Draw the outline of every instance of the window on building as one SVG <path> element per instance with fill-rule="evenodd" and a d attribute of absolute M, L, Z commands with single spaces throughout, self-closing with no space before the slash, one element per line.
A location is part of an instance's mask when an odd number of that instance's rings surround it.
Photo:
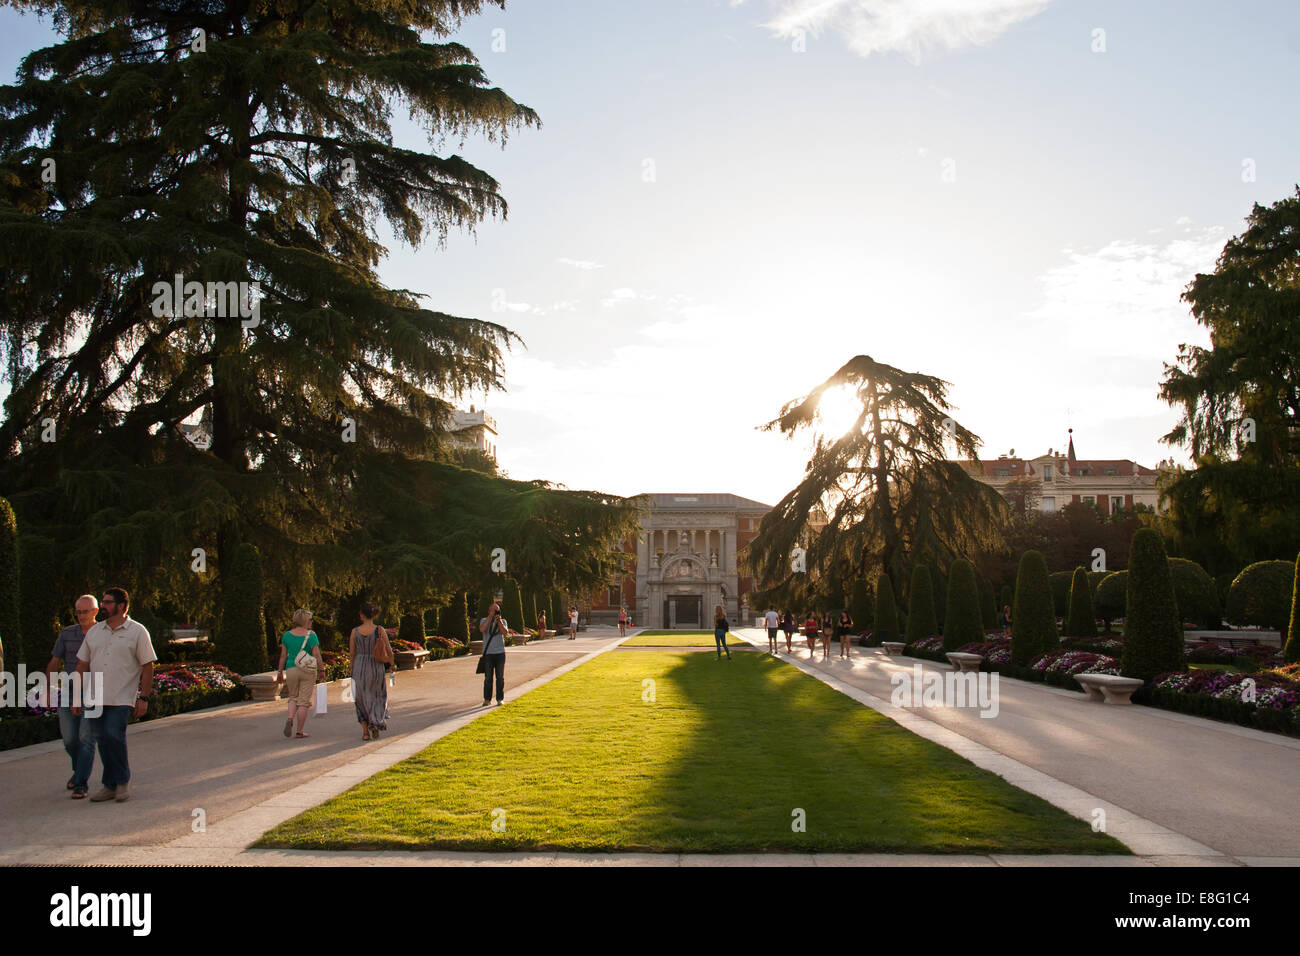
<path fill-rule="evenodd" d="M 619 607 L 622 602 L 622 598 L 621 589 L 617 587 L 611 587 L 608 592 L 608 606 L 613 607 Z"/>
<path fill-rule="evenodd" d="M 1045 513 L 1054 512 L 1056 509 L 1056 501 L 1055 497 L 1043 497 L 1041 500 L 1041 510 Z"/>
<path fill-rule="evenodd" d="M 1083 467 L 1081 468 L 1077 468 L 1075 473 L 1079 476 L 1087 476 L 1091 474 L 1091 469 L 1087 467 Z"/>
<path fill-rule="evenodd" d="M 1045 465 L 1043 468 L 1043 481 L 1052 481 L 1053 475 L 1053 466 L 1049 465 Z"/>
<path fill-rule="evenodd" d="M 1123 510 L 1124 506 L 1124 496 L 1111 496 L 1110 503 L 1112 513 Z"/>
<path fill-rule="evenodd" d="M 1010 470 L 1003 468 L 999 468 L 994 470 L 994 477 L 1005 478 L 1010 477 Z"/>
<path fill-rule="evenodd" d="M 1096 502 L 1095 496 L 1089 495 L 1081 496 L 1081 501 L 1086 504 L 1093 505 L 1095 506 Z"/>

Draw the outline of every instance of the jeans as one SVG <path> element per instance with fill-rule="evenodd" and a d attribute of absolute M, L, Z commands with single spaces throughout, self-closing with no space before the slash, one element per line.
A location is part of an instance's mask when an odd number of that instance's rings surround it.
<path fill-rule="evenodd" d="M 492 696 L 493 674 L 496 678 L 496 701 L 501 702 L 504 696 L 504 676 L 505 652 L 484 655 L 485 665 L 483 692 L 483 700 L 489 700 Z"/>
<path fill-rule="evenodd" d="M 730 659 L 729 647 L 727 646 L 726 637 L 727 631 L 715 628 L 715 641 L 718 659 L 720 659 L 724 650 Z"/>
<path fill-rule="evenodd" d="M 87 789 L 89 782 L 89 778 L 93 768 L 95 749 L 91 720 L 87 717 L 72 715 L 70 707 L 58 707 L 58 716 L 61 735 L 64 747 L 71 760 L 73 769 L 73 788 Z"/>
<path fill-rule="evenodd" d="M 113 789 L 130 782 L 130 773 L 127 756 L 126 729 L 130 714 L 135 709 L 131 706 L 106 706 L 101 717 L 90 719 L 94 739 L 98 746 L 103 769 L 102 783 L 105 788 Z"/>

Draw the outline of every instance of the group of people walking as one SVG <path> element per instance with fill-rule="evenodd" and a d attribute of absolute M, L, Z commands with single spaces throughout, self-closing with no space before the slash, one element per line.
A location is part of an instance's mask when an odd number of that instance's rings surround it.
<path fill-rule="evenodd" d="M 819 637 L 822 641 L 823 651 L 822 660 L 829 659 L 832 638 L 838 639 L 840 646 L 839 658 L 847 659 L 851 657 L 851 644 L 856 631 L 852 618 L 847 610 L 841 610 L 837 615 L 809 610 L 803 616 L 802 634 L 807 641 L 811 657 L 815 656 Z M 769 654 L 778 655 L 778 633 L 784 632 L 787 654 L 793 654 L 793 636 L 801 628 L 791 610 L 779 614 L 774 605 L 770 605 L 764 616 L 769 643 Z"/>

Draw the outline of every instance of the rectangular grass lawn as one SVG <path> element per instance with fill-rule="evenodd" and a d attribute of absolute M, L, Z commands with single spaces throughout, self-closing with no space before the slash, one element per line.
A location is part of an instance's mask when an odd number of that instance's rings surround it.
<path fill-rule="evenodd" d="M 960 853 L 1128 853 L 1121 843 L 1061 811 L 765 654 L 737 654 L 731 662 L 696 652 L 624 652 L 613 650 L 482 717 L 417 754 L 265 834 L 256 846 L 307 849 L 423 849 L 705 852 L 771 850 Z M 805 833 L 791 826 L 802 818 Z"/>
<path fill-rule="evenodd" d="M 640 633 L 623 642 L 622 646 L 655 646 L 668 647 L 699 646 L 716 647 L 713 631 L 653 630 Z M 749 646 L 748 643 L 728 631 L 727 640 L 728 647 Z"/>

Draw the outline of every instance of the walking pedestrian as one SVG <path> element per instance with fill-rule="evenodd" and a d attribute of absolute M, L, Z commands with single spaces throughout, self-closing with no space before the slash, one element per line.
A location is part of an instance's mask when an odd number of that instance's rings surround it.
<path fill-rule="evenodd" d="M 727 642 L 727 636 L 729 625 L 723 606 L 720 604 L 715 606 L 714 632 L 718 661 L 722 656 L 722 652 L 726 650 L 727 660 L 732 659 Z"/>
<path fill-rule="evenodd" d="M 804 633 L 808 643 L 810 651 L 810 661 L 815 655 L 817 642 L 819 631 L 818 619 L 810 609 L 805 616 Z"/>
<path fill-rule="evenodd" d="M 778 653 L 777 636 L 780 622 L 779 617 L 773 605 L 770 604 L 764 616 L 766 625 L 769 643 L 769 653 L 774 656 Z"/>
<path fill-rule="evenodd" d="M 101 790 L 90 796 L 91 802 L 126 802 L 130 797 L 130 772 L 125 730 L 133 710 L 137 718 L 145 716 L 152 693 L 154 663 L 157 659 L 148 630 L 129 616 L 129 595 L 123 588 L 105 588 L 100 603 L 106 616 L 87 632 L 77 654 L 77 672 L 94 674 L 95 694 L 86 696 L 100 705 L 100 716 L 90 718 L 92 734 L 98 748 L 103 769 Z M 83 708 L 78 704 L 71 709 L 80 717 Z"/>
<path fill-rule="evenodd" d="M 72 774 L 66 785 L 73 799 L 83 799 L 88 795 L 89 779 L 93 768 L 95 748 L 91 723 L 88 718 L 73 713 L 73 705 L 82 701 L 61 698 L 58 703 L 58 719 L 63 744 L 72 764 Z M 83 594 L 74 601 L 74 612 L 76 623 L 62 629 L 56 639 L 47 668 L 48 687 L 54 688 L 56 669 L 70 676 L 77 672 L 78 652 L 87 634 L 93 628 L 99 604 L 93 595 Z"/>
<path fill-rule="evenodd" d="M 578 632 L 579 614 L 576 606 L 571 606 L 569 610 L 569 620 L 570 640 L 575 640 Z"/>
<path fill-rule="evenodd" d="M 378 739 L 381 730 L 387 730 L 387 685 L 385 679 L 386 666 L 394 660 L 386 630 L 376 623 L 379 609 L 374 603 L 365 603 L 360 608 L 361 625 L 352 629 L 349 638 L 349 651 L 351 658 L 351 685 L 358 722 L 363 725 L 363 741 Z"/>
<path fill-rule="evenodd" d="M 797 629 L 797 625 L 793 615 L 788 609 L 784 614 L 781 622 L 782 630 L 784 631 L 788 654 L 792 654 L 792 635 Z"/>
<path fill-rule="evenodd" d="M 621 606 L 618 618 L 618 622 L 620 637 L 626 636 L 627 622 L 628 618 L 626 606 Z"/>
<path fill-rule="evenodd" d="M 836 627 L 836 632 L 840 642 L 840 657 L 844 659 L 851 659 L 851 644 L 854 626 L 851 616 L 847 610 L 841 610 Z"/>
<path fill-rule="evenodd" d="M 503 703 L 504 689 L 505 646 L 504 637 L 508 630 L 508 624 L 500 613 L 500 605 L 494 602 L 489 608 L 488 616 L 480 620 L 479 629 L 483 636 L 483 651 L 481 661 L 484 675 L 483 690 L 483 706 L 488 706 L 491 702 L 493 679 L 495 674 L 496 692 L 496 702 L 499 707 Z"/>
<path fill-rule="evenodd" d="M 301 608 L 293 613 L 293 627 L 285 632 L 280 639 L 280 652 L 276 681 L 285 683 L 285 694 L 288 700 L 288 715 L 283 728 L 284 737 L 309 738 L 304 729 L 313 705 L 312 697 L 323 663 L 319 648 L 319 638 L 310 627 L 313 617 L 310 611 Z"/>
<path fill-rule="evenodd" d="M 537 622 L 539 640 L 541 639 L 545 639 L 547 634 L 547 623 L 545 611 L 539 611 Z"/>

